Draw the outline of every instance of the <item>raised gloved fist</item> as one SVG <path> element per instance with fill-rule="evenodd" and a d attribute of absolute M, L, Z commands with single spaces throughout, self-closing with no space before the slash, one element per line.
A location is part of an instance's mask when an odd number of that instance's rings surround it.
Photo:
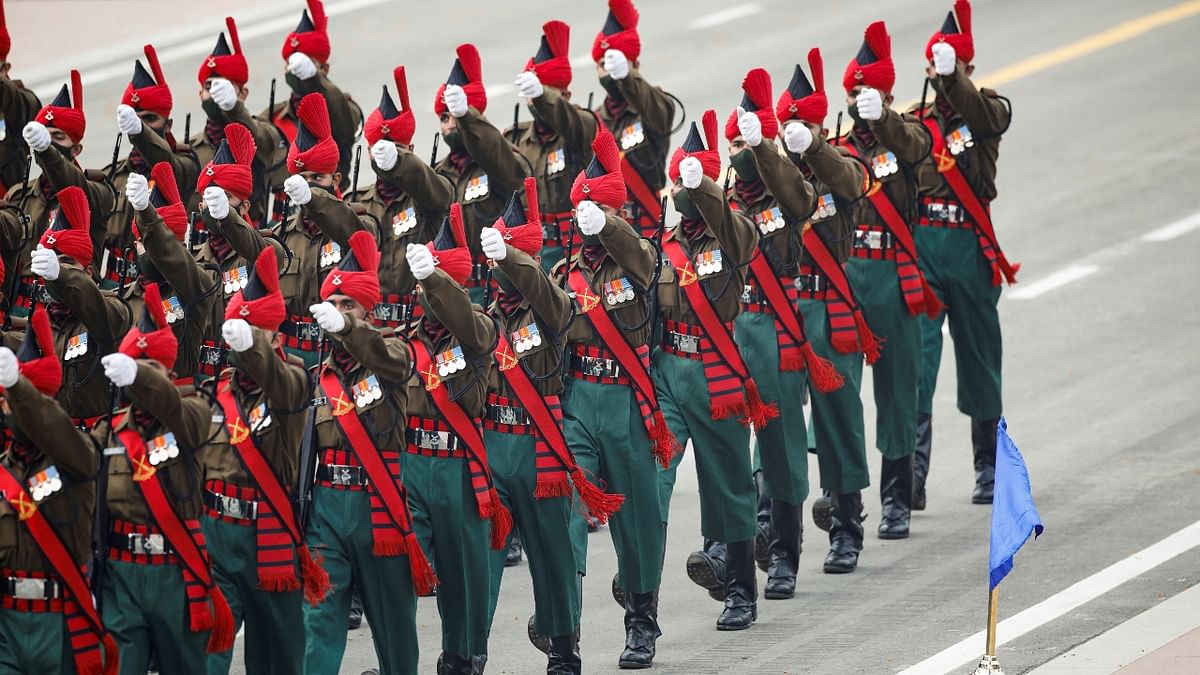
<path fill-rule="evenodd" d="M 468 103 L 467 96 L 464 90 L 461 86 L 448 84 L 443 93 L 443 100 L 448 110 L 453 117 L 460 118 L 466 115 L 468 110 Z"/>
<path fill-rule="evenodd" d="M 292 175 L 285 180 L 283 186 L 285 192 L 292 203 L 298 206 L 303 206 L 310 202 L 312 198 L 312 192 L 305 178 L 300 175 Z"/>
<path fill-rule="evenodd" d="M 31 252 L 31 271 L 36 275 L 48 281 L 54 281 L 59 277 L 61 270 L 61 266 L 59 262 L 57 253 L 53 250 L 44 248 L 40 243 L 37 248 Z"/>
<path fill-rule="evenodd" d="M 598 235 L 604 228 L 606 224 L 606 216 L 599 206 L 589 200 L 583 200 L 577 206 L 575 212 L 576 221 L 582 234 L 589 236 Z"/>
<path fill-rule="evenodd" d="M 250 349 L 253 344 L 253 335 L 251 327 L 245 320 L 239 319 L 229 319 L 224 322 L 222 326 L 222 337 L 232 350 L 236 352 L 244 352 Z"/>
<path fill-rule="evenodd" d="M 376 142 L 370 149 L 372 157 L 376 165 L 380 170 L 389 171 L 394 168 L 398 160 L 398 152 L 395 143 L 389 139 L 385 138 Z"/>
<path fill-rule="evenodd" d="M 223 78 L 213 78 L 209 88 L 209 93 L 212 99 L 222 111 L 228 112 L 234 108 L 238 100 L 236 89 L 231 81 Z"/>
<path fill-rule="evenodd" d="M 19 367 L 19 363 L 13 351 L 7 347 L 0 347 L 0 387 L 8 388 L 13 386 L 17 383 L 20 374 Z"/>
<path fill-rule="evenodd" d="M 497 229 L 490 227 L 484 227 L 481 232 L 480 240 L 483 253 L 489 258 L 496 261 L 505 260 L 507 253 L 507 245 L 502 234 Z"/>
<path fill-rule="evenodd" d="M 682 186 L 688 189 L 694 189 L 700 186 L 703 176 L 703 168 L 701 162 L 695 157 L 686 157 L 680 163 L 679 169 Z"/>
<path fill-rule="evenodd" d="M 436 266 L 433 255 L 427 246 L 419 244 L 411 243 L 407 245 L 406 254 L 406 258 L 413 276 L 419 281 L 428 278 L 433 272 Z"/>
<path fill-rule="evenodd" d="M 956 68 L 956 53 L 954 47 L 948 43 L 940 42 L 932 45 L 932 59 L 935 72 L 940 76 L 945 76 L 954 73 Z"/>
<path fill-rule="evenodd" d="M 203 195 L 203 200 L 210 216 L 218 220 L 223 220 L 228 216 L 230 208 L 228 196 L 223 188 L 211 185 L 205 188 Z"/>
<path fill-rule="evenodd" d="M 603 66 L 606 72 L 616 80 L 621 80 L 627 77 L 629 73 L 629 62 L 626 56 L 622 51 L 614 49 L 609 49 L 605 51 L 603 58 Z"/>
<path fill-rule="evenodd" d="M 327 333 L 340 333 L 345 327 L 345 319 L 341 312 L 332 304 L 328 302 L 323 302 L 314 304 L 309 307 L 310 312 L 320 327 Z"/>
<path fill-rule="evenodd" d="M 813 139 L 813 134 L 806 124 L 802 122 L 789 122 L 784 129 L 784 138 L 787 149 L 791 152 L 798 154 L 803 154 L 811 146 Z"/>
<path fill-rule="evenodd" d="M 130 106 L 126 104 L 120 104 L 117 108 L 116 113 L 118 130 L 123 134 L 134 135 L 141 133 L 143 127 L 143 123 L 135 110 Z"/>
<path fill-rule="evenodd" d="M 860 117 L 865 120 L 872 121 L 878 120 L 882 117 L 883 111 L 883 101 L 879 90 L 868 87 L 861 90 L 856 99 L 857 109 Z"/>
<path fill-rule="evenodd" d="M 35 152 L 41 152 L 47 150 L 51 144 L 51 136 L 46 126 L 39 122 L 35 121 L 29 121 L 22 130 L 22 136 L 26 144 Z"/>
<path fill-rule="evenodd" d="M 147 179 L 143 175 L 136 173 L 131 173 L 127 178 L 125 193 L 129 204 L 137 211 L 143 211 L 149 207 L 150 197 L 150 191 Z"/>
<path fill-rule="evenodd" d="M 740 106 L 737 109 L 737 123 L 739 131 L 745 142 L 751 147 L 756 147 L 762 143 L 762 125 L 761 120 L 756 113 L 748 112 Z"/>
<path fill-rule="evenodd" d="M 314 61 L 307 55 L 300 52 L 294 52 L 289 56 L 287 66 L 287 71 L 303 81 L 311 78 L 317 74 L 317 67 Z"/>
<path fill-rule="evenodd" d="M 544 88 L 536 73 L 529 71 L 519 73 L 515 81 L 520 96 L 533 99 L 541 97 L 544 93 Z"/>
<path fill-rule="evenodd" d="M 105 376 L 115 385 L 119 387 L 127 387 L 134 383 L 137 373 L 137 363 L 132 357 L 118 352 L 103 356 L 101 360 Z"/>

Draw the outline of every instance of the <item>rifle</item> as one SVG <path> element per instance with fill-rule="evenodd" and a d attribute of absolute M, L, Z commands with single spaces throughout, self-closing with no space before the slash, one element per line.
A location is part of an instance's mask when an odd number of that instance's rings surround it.
<path fill-rule="evenodd" d="M 119 156 L 120 149 L 122 142 L 123 135 L 118 131 L 113 151 L 107 179 L 111 183 L 115 176 L 116 166 Z"/>
<path fill-rule="evenodd" d="M 733 172 L 733 168 L 732 163 L 726 170 L 724 182 L 722 192 L 723 194 L 728 193 L 730 186 L 731 179 Z"/>
<path fill-rule="evenodd" d="M 184 142 L 188 143 L 190 138 L 191 118 L 191 112 L 188 112 L 185 117 L 184 134 Z"/>
<path fill-rule="evenodd" d="M 34 156 L 30 152 L 28 159 L 22 182 L 24 190 L 18 208 L 24 221 L 28 223 L 29 217 L 25 211 L 28 199 L 32 191 L 29 184 L 32 166 L 34 162 Z"/>
<path fill-rule="evenodd" d="M 267 111 L 268 122 L 274 125 L 275 111 L 274 113 L 275 102 L 276 82 L 276 78 L 272 78 L 271 81 L 269 91 L 269 101 Z"/>
<path fill-rule="evenodd" d="M 103 594 L 98 591 L 102 588 L 105 564 L 107 557 L 107 543 L 109 528 L 109 517 L 107 505 L 108 467 L 110 457 L 107 452 L 101 452 L 98 473 L 96 477 L 96 503 L 92 546 L 93 554 L 91 577 L 92 588 L 97 590 L 95 597 L 96 609 L 100 612 Z M 118 387 L 110 382 L 108 386 L 108 434 L 113 436 L 114 413 L 118 403 Z"/>
<path fill-rule="evenodd" d="M 195 230 L 195 226 L 199 212 L 194 211 L 189 213 L 187 227 L 184 240 L 185 248 L 189 254 L 194 254 L 193 237 Z"/>
<path fill-rule="evenodd" d="M 835 132 L 834 139 L 836 145 L 841 136 L 840 131 L 842 123 L 843 113 L 839 110 L 836 120 Z"/>
<path fill-rule="evenodd" d="M 355 156 L 352 174 L 352 189 L 350 193 L 350 197 L 347 201 L 354 201 L 357 199 L 358 191 L 358 183 L 361 160 L 361 154 L 362 146 L 357 144 L 355 146 Z"/>
<path fill-rule="evenodd" d="M 924 80 L 920 102 L 917 112 L 918 119 L 922 120 L 926 117 L 925 112 L 925 108 L 927 100 L 927 94 L 930 84 L 930 79 L 927 75 Z"/>
<path fill-rule="evenodd" d="M 665 232 L 667 197 L 663 196 L 660 200 L 660 211 L 659 224 L 656 235 L 656 269 L 648 292 L 650 296 L 647 301 L 650 308 L 649 316 L 652 344 L 657 344 L 661 337 L 662 326 L 659 320 L 660 309 L 658 299 L 657 285 L 661 276 L 663 264 L 663 241 Z"/>
<path fill-rule="evenodd" d="M 512 127 L 512 137 L 511 142 L 515 144 L 519 137 L 519 131 L 517 127 L 519 121 L 520 103 L 514 104 L 514 113 Z"/>
<path fill-rule="evenodd" d="M 438 131 L 435 135 L 432 147 L 430 162 L 430 166 L 433 167 L 437 163 L 437 159 L 441 134 Z"/>
<path fill-rule="evenodd" d="M 316 464 L 318 459 L 315 408 L 316 398 L 311 396 L 308 400 L 305 425 L 300 447 L 300 452 L 296 511 L 301 532 L 306 531 L 312 498 L 312 489 L 315 484 Z M 324 357 L 325 337 L 319 341 L 317 369 L 319 374 Z M 315 386 L 311 393 L 316 394 Z"/>
<path fill-rule="evenodd" d="M 568 229 L 567 239 L 564 258 L 565 264 L 560 285 L 563 290 L 568 289 L 568 284 L 570 271 L 570 267 L 574 253 L 573 249 L 575 240 L 574 231 L 576 226 Z"/>
<path fill-rule="evenodd" d="M 594 91 L 590 91 L 588 96 L 587 107 L 588 110 L 591 111 L 593 107 Z"/>

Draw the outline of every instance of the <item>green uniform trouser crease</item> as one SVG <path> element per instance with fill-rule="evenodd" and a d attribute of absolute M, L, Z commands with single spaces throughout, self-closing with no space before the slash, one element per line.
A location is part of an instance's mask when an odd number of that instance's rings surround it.
<path fill-rule="evenodd" d="M 104 571 L 102 593 L 102 620 L 118 645 L 120 656 L 120 671 L 122 675 L 145 675 L 152 651 L 157 655 L 160 672 L 190 675 L 204 675 L 207 671 L 206 666 L 209 631 L 194 632 L 190 630 L 185 588 L 181 568 L 176 564 L 139 564 L 108 560 Z"/>
<path fill-rule="evenodd" d="M 12 609 L 0 608 L 0 675 L 23 675 L 30 673 L 53 675 L 74 675 L 76 671 L 64 614 L 56 612 L 25 612 Z"/>
<path fill-rule="evenodd" d="M 661 510 L 658 492 L 657 466 L 632 388 L 621 384 L 604 384 L 568 377 L 563 398 L 564 434 L 577 462 L 587 475 L 609 492 L 624 495 L 626 500 L 608 522 L 618 562 L 618 585 L 628 593 L 650 593 L 659 587 L 664 549 L 663 523 L 666 519 Z M 579 573 L 586 573 L 588 529 L 584 516 L 577 509 L 572 512 L 571 535 Z"/>
<path fill-rule="evenodd" d="M 535 606 L 535 627 L 542 635 L 557 636 L 573 634 L 579 622 L 580 602 L 575 557 L 570 535 L 571 499 L 567 497 L 536 499 L 536 458 L 534 437 L 485 430 L 484 435 L 491 472 L 502 501 L 511 512 L 529 563 Z M 490 552 L 490 570 L 491 592 L 489 608 L 489 627 L 496 610 L 507 550 L 507 546 L 500 550 Z"/>

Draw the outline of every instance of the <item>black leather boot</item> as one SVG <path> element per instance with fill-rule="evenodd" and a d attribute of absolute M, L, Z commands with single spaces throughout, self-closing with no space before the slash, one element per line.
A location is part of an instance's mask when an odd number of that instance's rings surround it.
<path fill-rule="evenodd" d="M 932 421 L 931 415 L 918 413 L 916 431 L 916 452 L 914 456 L 914 485 L 912 509 L 918 511 L 923 511 L 926 507 L 926 480 L 929 472 L 931 459 Z"/>
<path fill-rule="evenodd" d="M 823 490 L 822 495 L 814 500 L 811 508 L 812 516 L 815 525 L 820 529 L 824 531 L 829 532 L 833 526 L 833 505 L 831 493 L 827 490 Z"/>
<path fill-rule="evenodd" d="M 764 589 L 764 597 L 768 599 L 785 599 L 794 597 L 798 559 L 802 549 L 803 531 L 802 513 L 803 505 L 795 505 L 778 500 L 772 500 L 772 526 L 774 535 L 770 543 L 770 564 L 767 572 L 768 576 Z"/>
<path fill-rule="evenodd" d="M 830 532 L 830 549 L 825 559 L 823 568 L 825 573 L 851 573 L 856 569 L 859 555 L 863 544 L 864 531 L 862 525 L 865 516 L 862 511 L 861 491 L 856 491 L 851 493 L 834 493 L 831 498 L 833 506 L 833 522 Z"/>
<path fill-rule="evenodd" d="M 360 628 L 363 620 L 363 606 L 360 592 L 357 587 L 352 586 L 351 591 L 351 604 L 348 619 L 348 630 L 354 630 Z"/>
<path fill-rule="evenodd" d="M 762 470 L 754 472 L 754 478 L 757 496 L 757 527 L 754 552 L 756 564 L 764 572 L 768 571 L 770 560 L 770 541 L 772 536 L 771 527 L 771 500 L 767 494 Z"/>
<path fill-rule="evenodd" d="M 717 621 L 717 629 L 723 631 L 743 630 L 749 628 L 757 618 L 756 600 L 757 596 L 755 564 L 753 554 L 753 540 L 739 541 L 727 544 L 725 599 L 723 611 Z"/>
<path fill-rule="evenodd" d="M 724 600 L 724 593 L 726 578 L 726 562 L 727 544 L 705 539 L 703 550 L 693 552 L 687 557 L 686 568 L 688 577 L 696 584 L 708 590 L 710 597 L 718 601 Z"/>
<path fill-rule="evenodd" d="M 472 675 L 472 659 L 462 657 L 453 653 L 443 652 L 439 657 L 437 669 L 439 675 Z"/>
<path fill-rule="evenodd" d="M 485 671 L 485 668 L 488 658 L 487 654 L 481 655 L 473 655 L 469 661 L 471 675 L 483 675 Z"/>
<path fill-rule="evenodd" d="M 579 648 L 579 636 L 578 631 L 574 634 L 552 637 L 550 639 L 550 649 L 548 654 L 547 675 L 580 675 L 582 671 L 581 655 Z"/>
<path fill-rule="evenodd" d="M 877 535 L 882 539 L 901 539 L 909 537 L 913 490 L 913 472 L 914 456 L 910 455 L 899 459 L 890 460 L 884 457 L 882 461 L 880 487 L 882 515 Z"/>
<path fill-rule="evenodd" d="M 973 449 L 975 474 L 975 485 L 972 496 L 972 504 L 991 504 L 993 500 L 996 454 L 996 436 L 998 419 L 979 420 L 973 418 L 971 424 L 972 445 Z"/>
<path fill-rule="evenodd" d="M 518 565 L 522 561 L 523 553 L 523 549 L 520 537 L 518 531 L 514 528 L 511 534 L 510 542 L 506 552 L 505 563 L 505 567 L 510 567 Z"/>
<path fill-rule="evenodd" d="M 623 669 L 643 669 L 651 667 L 655 655 L 656 639 L 662 635 L 657 621 L 658 601 L 657 591 L 648 593 L 627 593 L 625 618 L 626 638 L 625 648 L 619 658 L 619 667 Z"/>

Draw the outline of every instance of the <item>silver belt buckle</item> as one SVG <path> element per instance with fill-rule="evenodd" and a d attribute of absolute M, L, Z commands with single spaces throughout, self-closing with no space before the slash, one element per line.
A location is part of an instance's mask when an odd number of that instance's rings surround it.
<path fill-rule="evenodd" d="M 517 407 L 506 405 L 493 404 L 491 407 L 493 412 L 493 418 L 497 423 L 512 426 L 517 426 L 524 425 L 525 421 L 523 411 L 519 415 Z"/>
<path fill-rule="evenodd" d="M 13 597 L 18 599 L 31 600 L 43 600 L 47 599 L 46 589 L 47 579 L 19 577 L 9 577 L 13 584 Z"/>
<path fill-rule="evenodd" d="M 443 432 L 419 430 L 419 442 L 416 444 L 424 448 L 434 450 L 445 449 L 449 449 L 450 443 L 449 432 Z"/>
<path fill-rule="evenodd" d="M 132 533 L 128 535 L 129 549 L 132 553 L 142 555 L 162 555 L 166 554 L 166 544 L 163 534 L 144 534 Z"/>
<path fill-rule="evenodd" d="M 817 292 L 821 283 L 821 276 L 816 274 L 805 275 L 801 274 L 795 277 L 794 284 L 797 290 L 802 291 Z"/>
<path fill-rule="evenodd" d="M 224 495 L 218 495 L 222 506 L 222 514 L 235 518 L 247 520 L 252 520 L 256 519 L 257 513 L 257 503 L 253 501 L 243 500 L 237 498 Z"/>
<path fill-rule="evenodd" d="M 673 347 L 678 351 L 686 353 L 695 354 L 699 353 L 699 337 L 675 332 L 671 332 Z"/>
<path fill-rule="evenodd" d="M 742 303 L 747 304 L 754 302 L 753 297 L 753 285 L 744 285 L 741 300 Z"/>
<path fill-rule="evenodd" d="M 883 248 L 883 233 L 879 231 L 858 231 L 856 234 L 857 243 L 860 248 L 866 248 L 876 250 Z"/>

